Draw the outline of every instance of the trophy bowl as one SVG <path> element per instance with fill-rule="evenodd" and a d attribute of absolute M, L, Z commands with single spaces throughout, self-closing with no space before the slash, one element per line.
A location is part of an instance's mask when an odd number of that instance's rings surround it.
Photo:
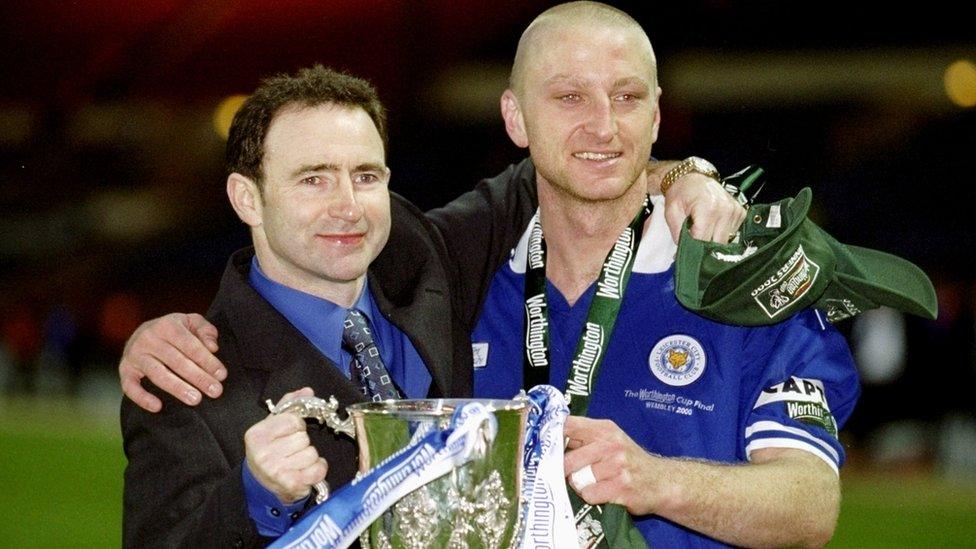
<path fill-rule="evenodd" d="M 529 404 L 518 400 L 428 399 L 424 400 L 393 400 L 355 404 L 345 408 L 354 427 L 359 450 L 359 470 L 364 473 L 429 431 L 446 428 L 456 408 L 468 402 L 480 402 L 489 408 L 497 420 L 497 434 L 492 440 L 485 436 L 483 450 L 468 463 L 406 495 L 365 530 L 360 539 L 362 546 L 380 549 L 393 548 L 508 548 L 518 542 L 520 528 L 522 455 Z"/>

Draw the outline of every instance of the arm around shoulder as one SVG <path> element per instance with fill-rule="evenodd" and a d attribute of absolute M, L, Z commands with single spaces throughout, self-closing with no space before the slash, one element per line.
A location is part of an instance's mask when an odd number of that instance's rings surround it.
<path fill-rule="evenodd" d="M 426 215 L 443 239 L 448 253 L 448 267 L 458 281 L 458 297 L 461 302 L 462 314 L 472 325 L 494 273 L 508 257 L 510 250 L 514 248 L 538 207 L 534 166 L 530 159 L 525 159 L 492 178 L 483 180 L 473 189 L 444 206 L 430 211 Z"/>

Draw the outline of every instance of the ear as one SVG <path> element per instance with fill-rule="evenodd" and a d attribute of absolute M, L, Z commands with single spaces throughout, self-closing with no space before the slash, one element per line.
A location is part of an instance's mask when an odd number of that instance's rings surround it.
<path fill-rule="evenodd" d="M 263 210 L 260 192 L 255 181 L 236 172 L 228 175 L 226 186 L 227 195 L 232 206 L 238 216 L 243 222 L 252 227 L 260 226 L 263 221 Z"/>
<path fill-rule="evenodd" d="M 500 101 L 501 113 L 505 123 L 506 131 L 515 145 L 521 148 L 525 148 L 529 146 L 523 115 L 517 98 L 514 92 L 510 89 L 506 89 L 502 95 Z"/>
<path fill-rule="evenodd" d="M 654 109 L 654 119 L 652 127 L 652 143 L 656 142 L 658 135 L 661 119 L 660 99 L 662 91 L 659 85 L 656 89 L 656 95 Z"/>

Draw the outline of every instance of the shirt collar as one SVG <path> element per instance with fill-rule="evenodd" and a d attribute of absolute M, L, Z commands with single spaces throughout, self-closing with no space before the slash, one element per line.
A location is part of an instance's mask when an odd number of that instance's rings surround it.
<path fill-rule="evenodd" d="M 256 256 L 254 256 L 249 274 L 249 281 L 253 288 L 294 326 L 321 352 L 336 364 L 342 364 L 341 345 L 343 325 L 347 312 L 346 308 L 330 301 L 281 284 L 267 277 L 261 269 Z M 372 322 L 373 305 L 367 281 L 354 305 Z"/>
<path fill-rule="evenodd" d="M 673 262 L 678 247 L 673 241 L 665 219 L 665 203 L 663 195 L 651 196 L 653 210 L 649 222 L 639 246 L 633 267 L 633 272 L 650 274 L 664 272 L 668 270 Z M 509 266 L 514 273 L 525 273 L 526 265 L 528 241 L 531 230 L 539 215 L 538 209 L 517 245 L 511 252 Z"/>

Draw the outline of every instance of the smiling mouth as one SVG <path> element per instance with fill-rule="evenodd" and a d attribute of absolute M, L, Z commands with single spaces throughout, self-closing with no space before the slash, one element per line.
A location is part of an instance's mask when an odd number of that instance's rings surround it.
<path fill-rule="evenodd" d="M 343 246 L 351 246 L 359 243 L 365 238 L 365 233 L 340 233 L 338 234 L 320 234 L 316 236 L 331 243 Z"/>
<path fill-rule="evenodd" d="M 607 153 L 591 152 L 581 152 L 577 153 L 573 153 L 574 158 L 591 161 L 605 161 L 615 159 L 621 156 L 622 153 L 618 152 Z"/>

